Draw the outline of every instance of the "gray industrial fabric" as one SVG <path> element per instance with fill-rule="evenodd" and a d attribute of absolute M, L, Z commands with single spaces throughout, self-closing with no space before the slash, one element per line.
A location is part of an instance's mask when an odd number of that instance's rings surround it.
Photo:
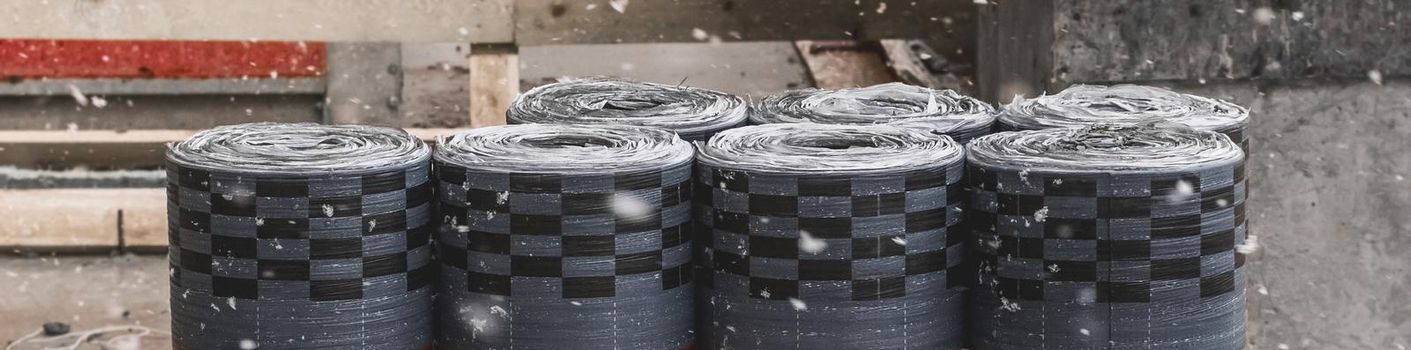
<path fill-rule="evenodd" d="M 1236 245 L 1245 240 L 1245 155 L 1226 135 L 1178 127 L 1098 125 L 1090 127 L 999 133 L 980 137 L 970 143 L 967 167 L 972 194 L 966 222 L 973 230 L 979 265 L 979 285 L 973 289 L 970 338 L 977 349 L 1242 349 L 1244 342 L 1246 268 Z"/>
<path fill-rule="evenodd" d="M 868 87 L 834 90 L 807 89 L 790 91 L 780 95 L 766 97 L 750 109 L 750 124 L 797 123 L 843 124 L 852 125 L 893 124 L 901 126 L 926 128 L 951 137 L 962 144 L 975 137 L 990 133 L 995 119 L 995 109 L 990 105 L 977 99 L 962 95 L 952 90 L 939 90 L 897 83 L 888 83 Z"/>
<path fill-rule="evenodd" d="M 948 137 L 935 135 L 926 130 L 882 125 L 771 124 L 727 130 L 698 146 L 696 175 L 696 242 L 705 247 L 697 251 L 698 279 L 704 297 L 698 309 L 702 314 L 698 349 L 946 349 L 958 347 L 962 341 L 963 278 L 955 278 L 964 255 L 961 222 L 963 148 Z"/>
<path fill-rule="evenodd" d="M 474 129 L 441 140 L 435 158 L 440 226 L 438 246 L 442 274 L 437 297 L 438 347 L 448 349 L 684 349 L 692 344 L 693 296 L 690 229 L 690 176 L 693 151 L 691 145 L 665 129 L 618 125 L 513 125 Z"/>
<path fill-rule="evenodd" d="M 516 98 L 506 114 L 509 124 L 592 124 L 648 126 L 662 128 L 675 132 L 684 139 L 690 141 L 705 140 L 718 131 L 744 125 L 747 115 L 747 106 L 743 98 L 722 92 L 685 86 L 638 82 L 602 77 L 590 77 L 559 82 L 536 87 Z"/>
<path fill-rule="evenodd" d="M 312 124 L 255 123 L 217 127 L 170 146 L 166 154 L 171 277 L 172 336 L 174 349 L 228 349 L 257 347 L 263 349 L 420 349 L 431 345 L 433 268 L 430 241 L 431 225 L 430 149 L 403 130 L 363 126 L 331 126 Z"/>
<path fill-rule="evenodd" d="M 1155 122 L 1167 122 L 1185 125 L 1197 130 L 1210 131 L 1224 134 L 1247 149 L 1248 143 L 1248 110 L 1230 102 L 1182 93 L 1156 87 L 1135 85 L 1074 85 L 1056 94 L 1027 99 L 1018 97 L 999 111 L 998 121 L 1002 130 L 1033 130 L 1053 128 L 1081 127 L 1100 123 L 1133 125 Z"/>

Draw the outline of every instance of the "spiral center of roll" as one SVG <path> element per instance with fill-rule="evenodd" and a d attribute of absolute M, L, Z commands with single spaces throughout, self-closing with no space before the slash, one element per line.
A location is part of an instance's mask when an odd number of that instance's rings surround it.
<path fill-rule="evenodd" d="M 624 111 L 634 111 L 655 108 L 664 104 L 664 102 L 650 99 L 629 98 L 614 98 L 605 100 L 601 102 L 602 109 Z"/>
<path fill-rule="evenodd" d="M 851 138 L 853 139 L 813 139 L 791 140 L 785 141 L 792 145 L 800 147 L 829 149 L 836 150 L 841 150 L 855 148 L 882 148 L 883 146 L 879 140 L 873 139 Z"/>
<path fill-rule="evenodd" d="M 523 141 L 532 147 L 545 148 L 562 148 L 575 147 L 579 148 L 600 147 L 612 147 L 614 143 L 610 140 L 595 137 L 575 135 L 569 136 L 560 136 L 544 137 L 528 138 Z"/>

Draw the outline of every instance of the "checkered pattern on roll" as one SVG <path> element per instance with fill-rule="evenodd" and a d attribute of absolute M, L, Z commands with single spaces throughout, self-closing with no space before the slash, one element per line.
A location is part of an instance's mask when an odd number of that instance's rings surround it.
<path fill-rule="evenodd" d="M 678 288 L 689 288 L 692 278 L 689 267 L 691 246 L 689 164 L 648 172 L 593 175 L 528 174 L 479 171 L 438 163 L 437 172 L 442 227 L 439 239 L 440 261 L 445 267 L 466 273 L 467 285 L 458 287 L 473 293 L 506 296 L 542 296 L 550 294 L 568 298 L 601 298 L 651 295 Z"/>
<path fill-rule="evenodd" d="M 721 284 L 749 286 L 735 291 L 743 298 L 786 300 L 807 295 L 810 302 L 863 301 L 902 297 L 914 289 L 959 287 L 961 280 L 938 279 L 951 273 L 963 261 L 963 237 L 954 231 L 961 220 L 962 191 L 959 166 L 906 174 L 859 176 L 799 176 L 764 174 L 697 166 L 698 240 L 705 246 L 697 260 L 707 278 L 701 281 L 705 287 L 727 292 L 734 289 Z M 827 244 L 821 251 L 811 252 L 800 249 L 801 232 Z"/>
<path fill-rule="evenodd" d="M 428 180 L 429 164 L 358 176 L 263 177 L 231 172 L 213 172 L 171 164 L 167 165 L 171 278 L 173 286 L 216 296 L 254 300 L 277 299 L 305 299 L 315 301 L 334 301 L 370 298 L 389 291 L 389 284 L 404 292 L 427 288 L 434 280 L 430 244 L 432 187 Z"/>
<path fill-rule="evenodd" d="M 1243 314 L 1244 258 L 1235 247 L 1246 238 L 1244 162 L 1237 165 L 1212 168 L 1188 173 L 1080 175 L 1014 171 L 969 164 L 972 198 L 966 220 L 976 238 L 972 246 L 979 261 L 979 285 L 974 290 L 976 348 L 1030 348 L 1038 346 L 1109 346 L 1115 348 L 1222 348 L 1242 341 Z"/>
<path fill-rule="evenodd" d="M 1065 176 L 1026 174 L 1022 180 L 1017 173 L 993 172 L 981 167 L 971 167 L 974 198 L 968 220 L 978 239 L 976 249 L 982 257 L 981 264 L 994 269 L 997 293 L 1011 300 L 1049 300 L 1044 293 L 1046 284 L 1096 287 L 1098 302 L 1146 302 L 1152 298 L 1153 285 L 1181 285 L 1180 289 L 1160 289 L 1192 297 L 1206 297 L 1233 292 L 1232 274 L 1244 263 L 1233 248 L 1245 238 L 1243 166 L 1182 175 L 1129 181 L 1123 178 Z M 1186 195 L 1176 189 L 1188 186 L 1192 192 Z"/>

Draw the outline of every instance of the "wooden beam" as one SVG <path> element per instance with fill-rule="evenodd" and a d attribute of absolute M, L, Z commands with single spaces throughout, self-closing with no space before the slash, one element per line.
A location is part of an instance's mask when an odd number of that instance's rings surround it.
<path fill-rule="evenodd" d="M 0 16 L 7 24 L 0 27 L 1 38 L 198 40 L 276 40 L 345 41 L 448 42 L 509 42 L 513 40 L 513 0 L 362 0 L 353 2 L 340 0 L 251 0 L 233 1 L 211 0 L 127 0 L 123 1 L 50 0 L 46 1 L 0 1 Z"/>
<path fill-rule="evenodd" d="M 31 190 L 0 190 L 0 217 L 6 218 L 7 223 L 0 226 L 0 249 L 7 251 L 66 252 L 96 252 L 117 250 L 119 246 L 119 211 L 122 217 L 121 226 L 123 248 L 136 251 L 163 251 L 167 245 L 166 194 L 164 189 L 156 188 L 134 189 L 53 189 Z"/>
<path fill-rule="evenodd" d="M 879 40 L 884 51 L 887 61 L 886 65 L 897 78 L 906 83 L 936 89 L 947 88 L 938 77 L 927 68 L 921 59 L 912 49 L 907 40 L 893 39 Z"/>
<path fill-rule="evenodd" d="M 469 58 L 470 127 L 474 128 L 486 126 L 502 125 L 506 124 L 506 111 L 519 92 L 519 59 L 517 47 L 498 45 L 496 46 L 473 46 Z"/>
<path fill-rule="evenodd" d="M 102 130 L 59 131 L 17 130 L 0 130 L 0 164 L 30 169 L 70 169 L 80 167 L 93 170 L 128 169 L 155 169 L 164 166 L 164 154 L 167 143 L 181 141 L 195 134 L 197 130 L 138 130 L 124 131 Z M 428 142 L 435 142 L 435 136 L 453 134 L 457 129 L 406 129 L 411 133 Z"/>
<path fill-rule="evenodd" d="M 815 87 L 822 89 L 835 89 L 861 87 L 895 81 L 881 54 L 866 47 L 861 43 L 849 40 L 836 40 L 834 41 L 796 41 L 795 45 L 811 76 Z"/>

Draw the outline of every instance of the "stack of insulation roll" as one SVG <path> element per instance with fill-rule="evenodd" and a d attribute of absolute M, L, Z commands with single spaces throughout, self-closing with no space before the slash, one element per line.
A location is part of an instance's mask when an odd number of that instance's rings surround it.
<path fill-rule="evenodd" d="M 949 278 L 964 256 L 958 232 L 963 196 L 961 183 L 963 148 L 947 137 L 938 137 L 926 130 L 882 125 L 771 124 L 726 130 L 698 147 L 696 172 L 697 242 L 703 246 L 695 261 L 705 273 L 698 281 L 707 301 L 697 310 L 706 316 L 697 341 L 704 349 L 811 349 L 954 348 L 962 342 L 963 281 Z"/>
<path fill-rule="evenodd" d="M 259 123 L 217 127 L 170 146 L 167 153 L 173 347 L 177 349 L 307 349 L 311 348 L 420 349 L 432 345 L 432 286 L 435 282 L 430 243 L 431 217 L 430 148 L 402 130 L 362 126 Z"/>
<path fill-rule="evenodd" d="M 1239 146 L 1225 135 L 1179 127 L 1109 125 L 999 133 L 978 138 L 969 145 L 968 170 L 973 192 L 966 223 L 973 228 L 979 260 L 979 286 L 973 289 L 971 324 L 973 345 L 979 349 L 1094 348 L 1237 349 L 1244 346 L 1244 261 L 1235 246 L 1246 237 L 1244 155 Z"/>
<path fill-rule="evenodd" d="M 553 83 L 534 88 L 515 99 L 507 113 L 507 119 L 510 124 L 571 124 L 594 125 L 630 125 L 663 128 L 674 132 L 687 141 L 703 141 L 719 131 L 743 125 L 747 117 L 747 103 L 740 97 L 716 91 L 691 87 L 640 82 L 601 77 L 592 77 Z"/>
<path fill-rule="evenodd" d="M 442 139 L 434 156 L 441 227 L 437 238 L 442 276 L 437 301 L 440 344 L 449 348 L 488 349 L 685 349 L 692 344 L 693 290 L 691 267 L 690 182 L 693 150 L 690 144 L 664 129 L 619 125 L 512 125 L 475 129 Z"/>
<path fill-rule="evenodd" d="M 962 144 L 976 137 L 989 133 L 995 120 L 993 107 L 972 97 L 964 96 L 952 90 L 939 90 L 896 83 L 889 83 L 860 88 L 833 90 L 807 89 L 790 91 L 783 94 L 764 98 L 750 110 L 750 120 L 751 124 L 805 123 L 860 125 L 891 124 L 900 126 L 924 128 L 936 133 L 950 136 Z"/>

